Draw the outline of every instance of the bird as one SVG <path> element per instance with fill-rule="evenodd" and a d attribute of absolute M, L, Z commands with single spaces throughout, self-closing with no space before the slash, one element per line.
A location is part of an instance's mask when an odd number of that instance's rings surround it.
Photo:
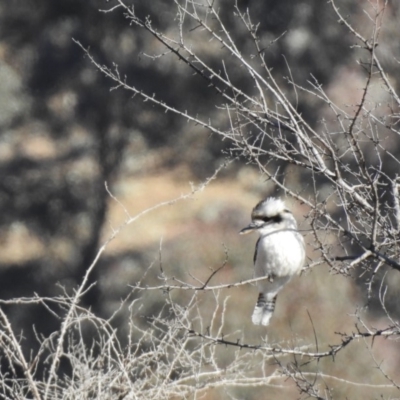
<path fill-rule="evenodd" d="M 258 281 L 257 285 L 259 294 L 252 317 L 253 324 L 267 326 L 273 314 L 278 293 L 291 278 L 299 274 L 303 267 L 306 257 L 304 240 L 297 228 L 297 223 L 291 211 L 286 208 L 284 201 L 279 198 L 269 197 L 259 202 L 252 211 L 251 216 L 252 222 L 240 231 L 240 235 L 256 231 L 260 234 L 255 247 L 254 260 L 254 278 L 267 277 L 267 279 Z"/>

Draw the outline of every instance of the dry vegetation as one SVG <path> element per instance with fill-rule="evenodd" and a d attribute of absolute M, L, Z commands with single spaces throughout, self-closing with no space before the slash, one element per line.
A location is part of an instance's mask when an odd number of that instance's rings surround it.
<path fill-rule="evenodd" d="M 145 63 L 154 63 L 159 71 L 176 69 L 176 90 L 185 98 L 186 93 L 179 83 L 180 74 L 193 73 L 199 80 L 197 84 L 216 93 L 211 111 L 196 102 L 196 96 L 189 92 L 186 109 L 155 93 L 142 90 L 140 80 L 120 72 L 118 48 L 113 49 L 116 64 L 103 65 L 82 41 L 75 40 L 91 68 L 107 77 L 117 91 L 127 91 L 133 102 L 143 101 L 150 111 L 137 117 L 148 122 L 156 115 L 172 114 L 186 122 L 178 129 L 194 134 L 171 149 L 148 152 L 142 142 L 135 157 L 151 160 L 124 162 L 124 172 L 104 183 L 107 194 L 104 221 L 97 229 L 101 245 L 85 265 L 77 286 L 66 272 L 56 290 L 46 295 L 32 293 L 0 300 L 0 340 L 2 363 L 0 374 L 0 397 L 46 399 L 291 399 L 304 398 L 331 399 L 400 398 L 398 298 L 400 209 L 398 167 L 400 163 L 399 117 L 400 101 L 398 83 L 392 75 L 398 66 L 398 53 L 391 55 L 390 35 L 396 33 L 390 14 L 397 6 L 387 2 L 365 2 L 359 14 L 347 16 L 333 0 L 325 6 L 338 22 L 333 26 L 351 37 L 353 62 L 341 68 L 325 88 L 313 75 L 297 82 L 295 67 L 287 59 L 285 72 L 270 69 L 268 54 L 281 41 L 294 39 L 298 51 L 302 35 L 264 38 L 258 20 L 238 4 L 228 6 L 224 2 L 172 0 L 174 23 L 166 28 L 162 22 L 163 14 L 143 15 L 125 0 L 116 0 L 101 12 L 110 17 L 116 13 L 124 17 L 123 21 L 143 33 Z M 257 295 L 252 276 L 252 260 L 255 237 L 239 237 L 238 232 L 249 220 L 251 207 L 264 195 L 282 195 L 295 215 L 307 245 L 307 263 L 301 276 L 290 282 L 280 295 L 269 329 L 252 326 L 250 318 Z M 6 232 L 1 244 L 2 262 L 21 263 L 27 259 L 42 259 L 49 254 L 61 264 L 71 257 L 73 239 L 59 238 L 44 239 L 21 223 Z M 18 327 L 19 309 L 42 309 L 45 316 L 58 322 L 51 332 L 39 332 L 33 322 L 35 345 L 30 348 Z M 220 146 L 214 171 L 203 181 L 187 167 L 190 159 L 196 164 L 198 155 L 212 139 Z M 85 187 L 83 176 L 100 174 L 101 168 L 88 157 L 64 165 L 67 177 Z M 41 162 L 61 151 L 42 138 L 22 150 Z M 91 230 L 81 212 L 73 234 L 83 242 Z M 167 169 L 160 160 L 186 150 L 180 164 Z M 87 299 L 95 290 L 98 295 L 96 304 L 88 304 Z M 84 141 L 88 133 L 76 129 L 75 138 Z M 52 97 L 51 106 L 57 110 L 63 103 Z M 125 32 L 125 47 L 136 48 Z M 230 14 L 238 30 L 231 29 Z"/>

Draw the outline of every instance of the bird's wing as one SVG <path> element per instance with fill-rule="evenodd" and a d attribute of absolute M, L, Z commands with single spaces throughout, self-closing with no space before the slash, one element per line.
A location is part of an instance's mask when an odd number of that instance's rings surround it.
<path fill-rule="evenodd" d="M 255 250 L 253 260 L 253 261 L 254 266 L 257 258 L 258 246 L 258 245 L 261 238 L 260 236 L 257 241 L 255 246 Z"/>

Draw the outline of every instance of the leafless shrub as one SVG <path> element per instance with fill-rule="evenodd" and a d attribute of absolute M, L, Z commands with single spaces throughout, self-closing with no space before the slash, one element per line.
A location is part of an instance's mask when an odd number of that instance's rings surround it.
<path fill-rule="evenodd" d="M 354 331 L 337 335 L 334 342 L 321 341 L 315 329 L 311 341 L 271 343 L 267 337 L 255 343 L 248 341 L 243 332 L 232 328 L 233 313 L 229 310 L 230 292 L 255 281 L 250 280 L 213 284 L 213 279 L 225 265 L 211 272 L 206 279 L 181 279 L 160 268 L 158 272 L 162 284 L 150 287 L 145 277 L 133 287 L 129 295 L 110 319 L 106 320 L 79 306 L 79 300 L 88 289 L 87 278 L 94 269 L 108 242 L 99 251 L 82 282 L 73 294 L 49 299 L 35 297 L 4 302 L 10 304 L 38 304 L 62 320 L 60 330 L 47 337 L 37 336 L 41 349 L 35 354 L 26 355 L 22 350 L 22 339 L 14 332 L 5 313 L 0 313 L 2 357 L 6 359 L 10 370 L 1 376 L 3 398 L 67 399 L 83 398 L 124 399 L 200 398 L 209 395 L 237 398 L 236 388 L 257 390 L 266 387 L 278 394 L 290 390 L 317 399 L 333 399 L 336 386 L 353 386 L 374 391 L 374 395 L 389 389 L 398 396 L 399 385 L 371 355 L 370 361 L 377 367 L 386 383 L 358 382 L 323 372 L 328 362 L 344 363 L 341 354 L 350 347 L 364 347 L 370 352 L 375 339 L 396 339 L 400 332 L 395 309 L 388 309 L 385 297 L 387 292 L 380 270 L 400 271 L 398 237 L 400 225 L 399 179 L 398 175 L 399 117 L 400 96 L 379 56 L 380 36 L 388 3 L 370 3 L 366 9 L 370 32 L 369 36 L 360 33 L 340 10 L 335 1 L 329 2 L 336 19 L 355 37 L 354 51 L 365 74 L 365 82 L 356 104 L 339 105 L 313 76 L 305 85 L 294 82 L 289 68 L 288 77 L 272 72 L 258 33 L 258 24 L 236 4 L 233 10 L 253 48 L 240 48 L 226 26 L 214 1 L 173 1 L 176 11 L 176 31 L 161 32 L 153 25 L 151 16 L 140 16 L 127 1 L 117 0 L 105 13 L 122 12 L 128 22 L 146 31 L 160 45 L 161 53 L 147 56 L 156 62 L 163 57 L 174 57 L 204 80 L 204 84 L 219 95 L 214 116 L 207 117 L 177 109 L 151 93 L 145 93 L 127 77 L 121 76 L 116 65 L 111 67 L 100 64 L 82 44 L 78 42 L 93 65 L 115 83 L 114 89 L 123 89 L 166 112 L 172 112 L 212 133 L 228 144 L 226 156 L 227 160 L 242 160 L 253 165 L 285 195 L 304 205 L 308 210 L 303 226 L 309 226 L 310 259 L 307 268 L 311 270 L 324 263 L 329 265 L 331 272 L 349 278 L 365 276 L 367 299 L 374 300 L 387 319 L 383 328 L 373 328 L 356 309 Z M 165 306 L 155 315 L 144 317 L 140 311 L 144 298 L 141 294 L 160 290 L 165 296 Z M 320 119 L 311 123 L 299 112 L 296 101 L 301 96 L 321 105 Z M 129 329 L 123 344 L 112 319 L 119 313 L 127 315 Z M 221 60 L 217 66 L 209 62 L 204 42 L 221 50 Z M 253 84 L 243 88 L 236 76 L 237 67 Z M 122 227 L 133 222 L 140 216 L 132 217 L 126 209 L 126 223 L 113 233 L 110 240 L 117 238 Z M 59 376 L 60 362 L 68 362 L 71 372 L 68 376 Z M 207 296 L 213 309 L 202 310 L 200 296 Z M 177 292 L 188 293 L 184 301 L 173 296 Z M 45 366 L 42 380 L 37 372 L 38 365 Z M 288 167 L 297 179 L 286 179 Z M 84 333 L 95 331 L 89 342 Z M 381 101 L 374 100 L 378 91 Z"/>

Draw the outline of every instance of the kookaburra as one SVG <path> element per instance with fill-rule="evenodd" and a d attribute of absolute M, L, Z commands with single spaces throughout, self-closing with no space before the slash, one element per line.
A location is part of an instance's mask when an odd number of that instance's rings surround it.
<path fill-rule="evenodd" d="M 286 207 L 282 200 L 271 197 L 261 201 L 254 208 L 251 215 L 252 221 L 250 225 L 240 231 L 240 234 L 246 234 L 257 230 L 260 236 L 256 244 L 254 259 L 255 278 L 264 277 L 268 277 L 268 279 L 259 281 L 257 284 L 259 291 L 259 296 L 252 317 L 252 322 L 256 325 L 268 325 L 274 309 L 278 293 L 291 278 L 301 272 L 305 259 L 305 249 L 303 237 L 298 231 L 296 221 L 292 214 Z"/>

